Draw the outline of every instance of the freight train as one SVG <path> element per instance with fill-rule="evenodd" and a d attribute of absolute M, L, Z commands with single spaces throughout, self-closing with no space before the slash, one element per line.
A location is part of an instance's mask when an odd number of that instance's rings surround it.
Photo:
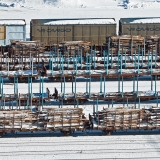
<path fill-rule="evenodd" d="M 30 22 L 30 41 L 38 41 L 44 42 L 46 46 L 52 46 L 61 42 L 66 41 L 89 41 L 92 46 L 102 46 L 106 41 L 106 36 L 125 35 L 141 35 L 145 37 L 156 35 L 160 35 L 160 17 L 145 17 L 140 18 L 120 18 L 119 23 L 113 18 L 85 18 L 63 19 L 32 19 Z M 26 21 L 23 19 L 0 19 L 0 46 L 10 45 L 10 40 L 26 40 Z"/>
<path fill-rule="evenodd" d="M 102 131 L 106 134 L 109 135 L 117 131 L 138 131 L 138 132 L 147 130 L 160 131 L 160 116 L 159 118 L 160 111 L 160 107 L 149 107 L 141 109 L 129 108 L 130 107 L 125 108 L 105 108 L 101 111 L 94 112 L 88 116 L 85 115 L 82 108 L 47 108 L 40 111 L 37 107 L 35 110 L 0 110 L 0 137 L 6 133 L 29 132 L 45 131 L 54 132 L 58 131 L 66 135 L 70 135 L 77 131 L 81 131 L 86 133 L 87 130 L 98 130 Z"/>

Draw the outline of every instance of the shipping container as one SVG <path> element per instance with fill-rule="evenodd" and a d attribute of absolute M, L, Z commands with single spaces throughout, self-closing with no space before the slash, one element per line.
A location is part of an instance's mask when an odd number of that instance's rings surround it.
<path fill-rule="evenodd" d="M 121 18 L 119 21 L 119 34 L 122 35 L 138 35 L 142 36 L 147 37 L 154 35 L 160 35 L 160 18 L 158 17 L 147 17 L 143 18 Z"/>
<path fill-rule="evenodd" d="M 92 45 L 102 45 L 104 42 L 105 44 L 106 36 L 111 36 L 116 35 L 116 24 L 115 19 L 111 18 L 110 19 L 104 18 L 103 19 L 93 18 L 86 19 L 80 18 L 82 19 L 32 19 L 30 23 L 30 34 L 31 41 L 34 41 L 39 40 L 45 43 L 46 46 L 51 46 L 55 44 L 59 44 L 60 42 L 67 41 L 87 41 L 91 42 Z"/>
<path fill-rule="evenodd" d="M 21 19 L 0 19 L 0 46 L 3 46 L 10 45 L 10 41 L 13 40 L 26 40 L 26 24 L 25 20 Z"/>

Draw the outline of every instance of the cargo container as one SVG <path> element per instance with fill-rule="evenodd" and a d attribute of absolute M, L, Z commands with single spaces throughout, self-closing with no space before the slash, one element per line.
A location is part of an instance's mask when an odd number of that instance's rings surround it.
<path fill-rule="evenodd" d="M 122 35 L 138 35 L 142 36 L 147 37 L 155 35 L 160 35 L 160 18 L 158 17 L 144 17 L 146 18 L 142 17 L 144 18 L 121 18 L 119 21 L 119 34 Z"/>
<path fill-rule="evenodd" d="M 0 46 L 3 46 L 10 45 L 10 41 L 13 40 L 26 40 L 26 23 L 24 19 L 0 19 Z"/>
<path fill-rule="evenodd" d="M 67 41 L 87 41 L 91 42 L 91 45 L 101 46 L 105 41 L 106 40 L 106 36 L 111 36 L 116 35 L 116 24 L 115 19 L 111 18 L 110 19 L 104 18 L 95 18 L 84 19 L 82 18 L 80 19 L 32 19 L 30 23 L 30 34 L 31 41 L 34 41 L 39 40 L 45 43 L 46 46 L 51 46 L 55 44 L 59 44 L 60 42 Z"/>

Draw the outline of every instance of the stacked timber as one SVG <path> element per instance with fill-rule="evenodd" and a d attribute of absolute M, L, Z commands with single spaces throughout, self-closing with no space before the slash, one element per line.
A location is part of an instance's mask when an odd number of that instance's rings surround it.
<path fill-rule="evenodd" d="M 156 36 L 152 36 L 148 37 L 148 39 L 146 41 L 146 50 L 150 52 L 150 53 L 154 53 L 154 52 L 159 54 L 160 52 L 160 37 L 155 35 Z"/>
<path fill-rule="evenodd" d="M 137 129 L 137 127 L 141 122 L 143 117 L 143 113 L 142 110 L 138 109 L 134 109 L 120 108 L 114 108 L 116 109 L 110 108 L 112 109 L 105 109 L 99 113 L 102 115 L 100 117 L 102 118 L 98 120 L 99 122 L 99 127 L 105 130 L 111 130 L 109 131 L 120 130 Z"/>
<path fill-rule="evenodd" d="M 78 130 L 83 130 L 84 128 L 84 123 L 86 120 L 84 116 L 83 109 L 77 108 L 73 108 L 67 109 L 69 108 L 64 109 L 60 108 L 58 109 L 45 109 L 47 110 L 33 112 L 28 110 L 11 110 L 1 110 L 0 113 L 0 133 L 4 132 L 31 131 L 35 131 L 40 130 L 40 131 L 44 130 L 55 131 L 68 132 Z"/>
<path fill-rule="evenodd" d="M 133 55 L 135 52 L 138 53 L 138 51 L 142 51 L 142 48 L 144 48 L 145 42 L 145 38 L 141 36 L 133 36 L 127 35 L 124 35 L 120 36 L 115 36 L 107 37 L 106 40 L 106 48 L 108 48 L 109 47 L 112 51 L 112 53 L 117 54 L 119 52 L 123 53 L 125 52 L 130 55 Z"/>
<path fill-rule="evenodd" d="M 91 43 L 86 41 L 65 41 L 63 42 L 62 42 L 59 44 L 60 50 L 65 57 L 70 56 L 76 55 L 79 56 L 82 54 L 82 56 L 85 56 L 85 53 L 89 52 Z"/>
<path fill-rule="evenodd" d="M 98 126 L 101 130 L 108 131 L 120 130 L 124 130 L 135 129 L 133 130 L 140 129 L 149 130 L 156 129 L 160 129 L 160 108 L 156 107 L 152 107 L 148 109 L 142 109 L 124 108 L 111 108 L 103 109 L 102 111 L 98 112 L 96 116 L 98 124 Z"/>
<path fill-rule="evenodd" d="M 81 129 L 79 128 L 83 129 L 83 120 L 84 116 L 83 109 L 81 108 L 69 108 L 71 109 L 67 108 L 63 108 L 59 109 L 52 109 L 47 111 L 48 115 L 47 120 L 48 118 L 47 123 L 47 128 L 49 129 L 54 128 L 54 130 L 60 130 L 67 131 L 71 129 Z"/>
<path fill-rule="evenodd" d="M 22 57 L 28 56 L 26 57 L 31 56 L 38 57 L 37 55 L 44 52 L 45 48 L 44 44 L 42 42 L 36 41 L 11 41 L 11 47 L 9 51 L 9 57 L 12 57 L 19 56 L 17 57 L 21 56 L 19 57 L 24 56 Z"/>
<path fill-rule="evenodd" d="M 140 124 L 141 128 L 148 129 L 160 129 L 160 108 L 156 107 L 152 107 L 148 109 L 143 109 L 144 114 L 144 118 L 142 123 Z"/>

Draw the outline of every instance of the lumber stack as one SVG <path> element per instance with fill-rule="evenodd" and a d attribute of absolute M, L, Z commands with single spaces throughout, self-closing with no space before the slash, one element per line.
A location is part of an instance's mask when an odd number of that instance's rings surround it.
<path fill-rule="evenodd" d="M 48 130 L 58 131 L 83 130 L 84 126 L 85 119 L 83 111 L 83 109 L 77 108 L 73 108 L 67 109 L 60 108 L 58 109 L 48 109 L 41 111 L 34 112 L 27 110 L 9 111 L 11 110 L 1 110 L 0 113 L 0 133 L 3 132 L 10 132 L 25 131 Z"/>
<path fill-rule="evenodd" d="M 62 109 L 56 109 L 48 110 L 47 125 L 48 130 L 50 128 L 54 128 L 56 130 L 66 130 L 66 131 L 70 129 L 71 129 L 75 128 L 73 129 L 83 128 L 83 118 L 84 116 L 83 109 L 79 108 L 73 108 L 67 109 L 69 108 L 65 109 L 61 108 Z"/>
<path fill-rule="evenodd" d="M 106 37 L 106 47 L 107 49 L 109 45 L 109 47 L 112 51 L 112 53 L 117 54 L 119 52 L 123 53 L 125 52 L 130 55 L 132 55 L 136 52 L 137 54 L 139 49 L 141 51 L 144 46 L 145 42 L 145 38 L 141 36 L 133 36 L 127 35 L 123 35 L 121 36 L 116 36 Z"/>
<path fill-rule="evenodd" d="M 42 42 L 36 41 L 11 41 L 11 47 L 9 51 L 9 57 L 16 57 L 14 56 L 22 57 L 20 56 L 27 57 L 25 56 L 29 57 L 30 55 L 34 57 L 38 57 L 37 55 L 44 52 L 45 48 L 44 44 Z"/>
<path fill-rule="evenodd" d="M 124 108 L 111 108 L 103 109 L 102 111 L 98 112 L 96 116 L 98 123 L 98 127 L 102 130 L 109 131 L 120 130 L 124 130 L 135 129 L 133 130 L 139 129 L 150 130 L 155 129 L 159 129 L 160 127 L 160 108 L 154 107 L 149 108 L 151 109 L 142 109 Z"/>
<path fill-rule="evenodd" d="M 121 108 L 118 108 L 114 109 L 105 109 L 102 111 L 101 112 L 101 119 L 99 120 L 100 122 L 99 124 L 101 128 L 105 128 L 107 130 L 122 130 L 135 129 L 137 128 L 137 124 L 138 126 L 142 120 L 143 114 L 142 110 L 138 109 L 133 109 Z"/>
<path fill-rule="evenodd" d="M 61 53 L 62 51 L 63 56 L 64 56 L 66 57 L 75 55 L 80 56 L 82 52 L 82 56 L 85 56 L 85 53 L 89 52 L 91 43 L 86 41 L 63 41 L 65 42 L 61 42 L 59 45 Z"/>
<path fill-rule="evenodd" d="M 155 52 L 156 54 L 156 51 L 159 55 L 160 51 L 160 37 L 155 35 L 156 36 L 152 36 L 148 37 L 148 39 L 146 41 L 146 50 L 150 52 L 151 53 Z"/>

